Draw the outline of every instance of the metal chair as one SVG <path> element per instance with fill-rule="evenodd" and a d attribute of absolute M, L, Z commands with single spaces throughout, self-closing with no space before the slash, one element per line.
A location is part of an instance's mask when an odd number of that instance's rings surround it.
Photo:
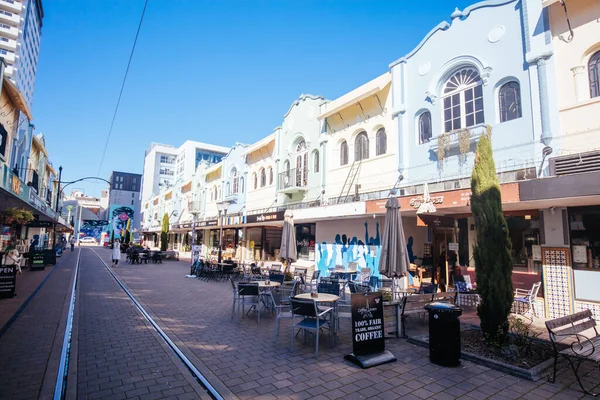
<path fill-rule="evenodd" d="M 239 324 L 240 310 L 241 307 L 243 313 L 248 314 L 245 311 L 245 305 L 250 305 L 251 306 L 248 313 L 253 309 L 255 309 L 257 313 L 257 322 L 260 323 L 260 312 L 258 308 L 260 304 L 260 293 L 258 283 L 240 283 L 237 285 L 238 303 L 238 315 L 237 320 Z"/>
<path fill-rule="evenodd" d="M 331 333 L 331 327 L 330 320 L 323 318 L 332 312 L 332 308 L 327 308 L 323 310 L 318 310 L 316 302 L 312 299 L 308 300 L 291 298 L 292 327 L 290 337 L 290 351 L 293 351 L 294 333 L 296 327 L 302 330 L 304 335 L 304 342 L 306 342 L 306 337 L 307 331 L 315 331 L 315 357 L 318 358 L 319 340 L 320 331 L 323 326 L 328 325 Z M 301 318 L 300 322 L 295 322 L 296 316 Z"/>
<path fill-rule="evenodd" d="M 278 282 L 281 284 L 283 284 L 285 279 L 285 275 L 283 273 L 275 272 L 271 272 L 273 271 L 269 272 L 269 280 L 273 281 L 274 282 Z"/>
<path fill-rule="evenodd" d="M 279 287 L 277 291 L 273 291 L 269 293 L 272 301 L 275 306 L 276 315 L 275 330 L 274 341 L 277 342 L 278 333 L 279 329 L 280 319 L 292 318 L 291 307 L 290 309 L 291 303 L 290 299 L 298 294 L 300 281 L 290 281 L 291 284 L 285 284 Z"/>
<path fill-rule="evenodd" d="M 340 284 L 338 283 L 320 282 L 317 286 L 317 292 L 319 293 L 323 293 L 332 294 L 338 296 L 340 295 Z"/>
<path fill-rule="evenodd" d="M 418 292 L 420 294 L 433 294 L 437 292 L 438 290 L 438 284 L 428 283 L 421 283 L 421 285 Z"/>
<path fill-rule="evenodd" d="M 541 286 L 541 281 L 533 284 L 532 288 L 530 290 L 518 289 L 515 290 L 515 294 L 513 306 L 517 314 L 525 316 L 526 314 L 531 313 L 531 321 L 534 321 L 534 319 L 537 315 L 535 308 L 535 300 Z M 526 305 L 526 312 L 519 312 L 519 305 Z"/>
<path fill-rule="evenodd" d="M 230 279 L 233 291 L 233 295 L 232 312 L 231 319 L 233 319 L 235 311 L 235 307 L 239 299 L 238 294 L 238 289 L 236 284 L 233 279 Z"/>

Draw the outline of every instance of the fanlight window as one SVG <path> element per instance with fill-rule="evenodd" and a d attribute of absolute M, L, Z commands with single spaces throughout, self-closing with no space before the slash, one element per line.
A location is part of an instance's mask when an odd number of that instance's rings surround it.
<path fill-rule="evenodd" d="M 446 83 L 443 90 L 443 107 L 444 131 L 448 132 L 480 124 L 484 122 L 483 102 L 483 92 L 482 81 L 478 72 L 472 68 L 464 68 L 451 76 Z"/>

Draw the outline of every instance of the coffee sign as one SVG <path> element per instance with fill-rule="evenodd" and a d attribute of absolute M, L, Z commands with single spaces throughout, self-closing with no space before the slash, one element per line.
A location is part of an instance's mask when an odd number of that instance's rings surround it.
<path fill-rule="evenodd" d="M 410 199 L 409 205 L 415 209 L 417 209 L 425 202 L 425 198 L 422 196 L 421 196 Z M 442 204 L 445 197 L 441 196 L 434 196 L 429 198 L 432 204 Z"/>
<path fill-rule="evenodd" d="M 383 300 L 381 292 L 363 293 L 352 294 L 351 300 L 352 316 L 353 355 L 360 356 L 384 352 L 385 348 L 383 321 Z"/>

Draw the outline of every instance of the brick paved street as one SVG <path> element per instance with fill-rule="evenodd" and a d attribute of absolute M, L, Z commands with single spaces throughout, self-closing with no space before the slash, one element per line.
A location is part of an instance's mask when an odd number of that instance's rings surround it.
<path fill-rule="evenodd" d="M 80 278 L 78 290 L 78 304 L 76 312 L 78 316 L 77 333 L 78 342 L 77 367 L 77 399 L 126 399 L 138 398 L 149 399 L 168 398 L 185 399 L 208 398 L 197 383 L 193 381 L 190 373 L 180 367 L 180 363 L 101 263 L 97 256 L 90 250 L 83 250 L 80 268 Z"/>
<path fill-rule="evenodd" d="M 309 341 L 305 346 L 299 338 L 293 352 L 289 352 L 289 323 L 283 322 L 278 343 L 274 345 L 274 317 L 262 317 L 259 325 L 254 318 L 243 318 L 239 325 L 231 319 L 231 287 L 228 282 L 216 283 L 183 277 L 189 272 L 189 263 L 169 261 L 162 264 L 137 265 L 133 266 L 126 264 L 115 270 L 151 314 L 160 318 L 160 324 L 170 336 L 205 365 L 225 385 L 239 398 L 288 399 L 314 398 L 319 399 L 355 399 L 362 398 L 385 399 L 449 399 L 453 398 L 496 399 L 524 398 L 531 399 L 571 399 L 584 397 L 569 369 L 563 369 L 554 385 L 542 380 L 535 382 L 523 380 L 465 361 L 460 368 L 444 368 L 429 363 L 427 349 L 415 346 L 401 339 L 387 340 L 387 348 L 397 356 L 398 362 L 365 370 L 361 370 L 342 358 L 351 351 L 351 341 L 348 334 L 344 333 L 337 347 L 331 348 L 326 336 L 322 340 L 318 361 L 314 357 L 314 344 Z M 598 384 L 598 370 L 595 374 L 585 378 L 588 384 Z M 342 332 L 350 332 L 347 321 L 341 328 Z M 105 259 L 109 259 L 108 251 L 102 249 Z"/>
<path fill-rule="evenodd" d="M 56 269 L 21 314 L 0 338 L 0 399 L 35 399 L 53 393 L 58 367 L 58 363 L 64 332 L 69 290 L 75 265 L 77 253 L 67 252 L 59 262 Z M 39 283 L 53 268 L 48 265 L 44 271 L 24 271 L 22 275 L 31 275 L 26 277 L 27 283 L 19 286 L 18 298 L 8 300 L 7 308 L 16 311 L 20 305 L 37 286 L 35 282 Z M 11 317 L 6 316 L 6 321 Z"/>

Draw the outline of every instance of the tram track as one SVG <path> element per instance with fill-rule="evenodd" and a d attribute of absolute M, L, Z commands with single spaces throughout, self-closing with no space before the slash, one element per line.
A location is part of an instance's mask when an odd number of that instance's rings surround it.
<path fill-rule="evenodd" d="M 219 400 L 224 398 L 208 380 L 169 337 L 154 320 L 135 297 L 127 288 L 117 275 L 113 272 L 102 258 L 94 249 L 90 249 L 98 258 L 104 267 L 109 273 L 117 284 L 156 333 L 172 351 L 175 355 L 174 360 L 178 360 L 192 376 L 195 381 L 199 384 L 207 395 L 214 399 Z M 77 300 L 77 293 L 79 277 L 79 265 L 81 254 L 81 248 L 78 257 L 75 272 L 75 276 L 72 287 L 64 339 L 61 354 L 60 364 L 54 392 L 54 400 L 61 400 L 66 397 L 69 374 L 69 362 L 71 355 L 71 342 L 73 331 L 73 325 L 74 311 Z"/>

